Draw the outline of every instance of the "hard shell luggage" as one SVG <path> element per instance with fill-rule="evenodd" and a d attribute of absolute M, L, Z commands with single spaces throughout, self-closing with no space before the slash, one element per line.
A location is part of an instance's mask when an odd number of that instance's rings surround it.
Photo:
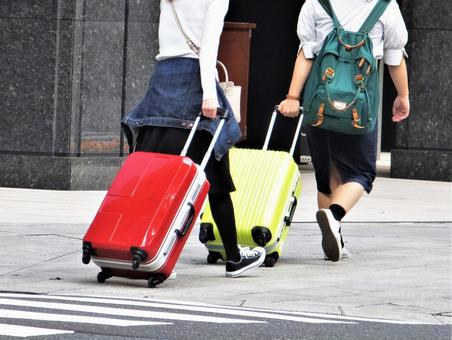
<path fill-rule="evenodd" d="M 242 246 L 256 247 L 256 245 L 264 247 L 266 251 L 265 265 L 272 268 L 280 256 L 301 192 L 301 180 L 299 170 L 292 156 L 296 145 L 302 122 L 302 115 L 299 119 L 295 135 L 290 152 L 267 150 L 269 141 L 277 114 L 277 108 L 275 107 L 267 133 L 263 149 L 250 149 L 232 148 L 229 153 L 232 178 L 237 190 L 231 194 L 235 212 L 238 243 Z M 200 241 L 204 243 L 209 252 L 207 259 L 207 263 L 215 263 L 219 259 L 226 260 L 225 253 L 219 233 L 207 203 L 207 205 L 202 217 L 199 234 Z"/>
<path fill-rule="evenodd" d="M 83 240 L 83 263 L 88 264 L 91 259 L 102 269 L 98 274 L 97 279 L 101 283 L 113 276 L 141 279 L 148 279 L 148 287 L 155 287 L 170 276 L 189 235 L 203 208 L 210 186 L 204 172 L 205 167 L 226 118 L 225 112 L 201 164 L 197 165 L 189 158 L 185 156 L 201 117 L 197 118 L 180 156 L 147 152 L 135 152 L 129 155 L 115 178 Z"/>

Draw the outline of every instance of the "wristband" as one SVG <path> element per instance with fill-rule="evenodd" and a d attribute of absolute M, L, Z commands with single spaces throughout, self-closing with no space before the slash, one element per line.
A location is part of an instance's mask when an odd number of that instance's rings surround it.
<path fill-rule="evenodd" d="M 299 101 L 299 96 L 295 96 L 287 94 L 286 97 L 286 99 L 290 99 Z"/>

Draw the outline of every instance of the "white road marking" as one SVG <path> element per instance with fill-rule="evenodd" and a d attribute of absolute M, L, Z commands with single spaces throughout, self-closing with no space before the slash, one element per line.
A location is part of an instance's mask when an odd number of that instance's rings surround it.
<path fill-rule="evenodd" d="M 145 318 L 151 318 L 186 321 L 202 322 L 219 323 L 239 323 L 243 324 L 250 323 L 266 323 L 263 321 L 215 317 L 203 315 L 195 315 L 176 313 L 172 313 L 157 311 L 153 311 L 130 309 L 119 308 L 101 307 L 82 305 L 33 301 L 28 300 L 6 299 L 0 299 L 0 305 L 7 305 L 25 307 L 47 308 L 50 309 L 71 311 L 84 312 L 90 311 L 90 313 L 123 316 Z M 33 297 L 29 295 L 28 297 Z"/>
<path fill-rule="evenodd" d="M 45 321 L 77 323 L 95 324 L 125 327 L 132 326 L 164 325 L 169 325 L 172 323 L 162 322 L 140 321 L 117 319 L 97 317 L 83 316 L 79 315 L 59 314 L 45 313 L 14 310 L 0 309 L 0 318 L 19 319 L 36 320 Z"/>
<path fill-rule="evenodd" d="M 44 328 L 32 327 L 22 326 L 16 325 L 0 324 L 0 335 L 7 336 L 21 337 L 38 336 L 48 335 L 63 334 L 67 334 L 74 333 L 74 331 L 61 330 Z"/>
<path fill-rule="evenodd" d="M 302 316 L 315 317 L 336 319 L 343 320 L 360 321 L 364 321 L 380 323 L 396 324 L 419 325 L 437 325 L 437 323 L 422 322 L 402 320 L 394 320 L 390 319 L 374 318 L 355 316 L 339 315 L 322 313 L 306 312 L 282 311 L 267 309 L 244 307 L 240 307 L 240 310 L 245 310 L 262 312 L 279 313 L 289 315 L 298 315 Z M 155 302 L 167 304 L 168 308 L 174 308 L 174 305 L 181 305 L 202 306 L 216 308 L 220 307 L 233 310 L 238 307 L 224 306 L 193 302 L 183 302 L 174 300 L 160 299 L 154 299 L 150 300 L 142 299 L 137 299 L 140 301 L 155 301 Z M 127 299 L 129 298 L 124 298 L 118 297 L 118 299 Z"/>
<path fill-rule="evenodd" d="M 0 296 L 7 297 L 14 297 L 33 298 L 82 302 L 108 304 L 160 308 L 182 310 L 194 312 L 201 312 L 222 314 L 246 317 L 280 320 L 309 323 L 328 323 L 332 324 L 337 323 L 355 323 L 350 321 L 345 321 L 328 320 L 324 318 L 317 318 L 278 314 L 275 310 L 270 312 L 266 311 L 237 309 L 232 309 L 222 306 L 201 306 L 174 304 L 170 305 L 163 303 L 132 300 L 127 300 L 107 298 L 85 297 L 61 296 L 55 296 L 41 295 L 37 296 L 28 294 L 0 294 Z M 0 303 L 3 301 L 1 298 Z"/>

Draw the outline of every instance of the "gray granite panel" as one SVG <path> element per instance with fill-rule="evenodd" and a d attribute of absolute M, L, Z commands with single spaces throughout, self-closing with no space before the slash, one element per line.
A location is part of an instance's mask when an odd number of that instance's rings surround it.
<path fill-rule="evenodd" d="M 452 151 L 419 150 L 412 149 L 410 150 L 403 150 L 397 149 L 392 151 L 391 156 L 391 177 L 399 178 L 416 179 L 424 180 L 445 181 L 452 182 Z"/>
<path fill-rule="evenodd" d="M 432 1 L 416 0 L 409 0 L 408 7 L 411 7 L 410 12 L 412 16 L 411 20 L 410 27 L 417 29 L 423 28 L 430 29 L 452 30 L 452 1 L 448 0 L 436 0 Z"/>
<path fill-rule="evenodd" d="M 103 21 L 110 21 L 117 22 L 124 21 L 125 13 L 125 0 L 76 0 L 77 3 L 76 20 Z M 83 9 L 80 12 L 80 7 Z"/>
<path fill-rule="evenodd" d="M 127 115 L 143 97 L 147 89 L 148 83 L 156 61 L 155 58 L 158 52 L 158 24 L 153 23 L 129 22 L 128 28 L 127 55 L 125 93 L 124 114 Z M 124 140 L 122 153 L 127 154 L 128 150 L 128 145 L 125 139 Z"/>
<path fill-rule="evenodd" d="M 0 0 L 0 17 L 5 18 L 18 18 L 51 19 L 70 19 L 74 17 L 74 9 L 76 1 L 81 1 L 79 0 Z"/>
<path fill-rule="evenodd" d="M 450 110 L 452 106 L 452 98 L 446 89 L 452 89 L 452 81 L 450 75 L 450 63 L 452 48 L 452 31 L 415 30 L 411 34 L 411 40 L 409 64 L 410 72 L 410 85 L 411 115 L 408 122 L 409 136 L 407 145 L 411 148 L 452 149 L 451 135 L 452 125 Z"/>
<path fill-rule="evenodd" d="M 84 34 L 82 62 L 81 87 L 81 138 L 81 153 L 114 153 L 119 154 L 119 143 L 122 91 L 124 26 L 122 22 L 93 22 L 84 22 Z"/>
<path fill-rule="evenodd" d="M 125 159 L 121 157 L 81 157 L 75 158 L 71 158 L 71 165 L 70 188 L 72 190 L 106 190 L 110 187 L 111 183 Z"/>
<path fill-rule="evenodd" d="M 57 21 L 37 20 L 0 19 L 0 66 L 0 96 L 2 124 L 0 124 L 0 150 L 7 151 L 34 152 L 51 152 L 53 147 L 54 105 L 54 90 L 56 37 Z"/>
<path fill-rule="evenodd" d="M 139 22 L 154 23 L 158 23 L 159 17 L 159 10 L 160 0 L 129 0 L 129 22 Z"/>
<path fill-rule="evenodd" d="M 8 187 L 27 188 L 57 190 L 107 190 L 116 174 L 120 168 L 125 159 L 120 157 L 60 157 L 44 156 L 0 154 L 0 187 Z"/>
<path fill-rule="evenodd" d="M 70 162 L 68 157 L 56 157 L 6 154 L 0 154 L 0 186 L 7 187 L 30 188 L 41 189 L 64 190 L 70 189 L 69 177 L 70 171 Z"/>
<path fill-rule="evenodd" d="M 155 57 L 158 52 L 157 24 L 137 23 L 129 23 L 128 30 L 127 68 L 126 89 L 126 98 L 125 113 L 129 112 L 145 94 L 152 71 L 156 62 Z"/>
<path fill-rule="evenodd" d="M 56 154 L 68 154 L 71 152 L 70 143 L 70 132 L 72 123 L 71 118 L 72 92 L 71 88 L 73 72 L 73 40 L 74 22 L 67 20 L 57 20 L 56 46 L 57 48 L 55 69 L 54 106 L 54 125 L 53 152 Z"/>

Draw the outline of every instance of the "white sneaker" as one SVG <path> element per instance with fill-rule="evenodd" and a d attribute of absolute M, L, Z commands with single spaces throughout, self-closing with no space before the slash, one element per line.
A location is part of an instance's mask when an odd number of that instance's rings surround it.
<path fill-rule="evenodd" d="M 316 218 L 319 226 L 322 233 L 322 247 L 326 258 L 334 262 L 336 262 L 340 260 L 342 256 L 342 248 L 340 230 L 340 222 L 335 219 L 330 209 L 319 209 L 316 214 Z"/>
<path fill-rule="evenodd" d="M 341 259 L 343 259 L 351 257 L 351 253 L 348 249 L 348 248 L 344 246 L 343 248 L 342 246 L 341 255 Z M 326 256 L 328 255 L 324 254 L 324 259 L 327 260 L 331 260 Z"/>

